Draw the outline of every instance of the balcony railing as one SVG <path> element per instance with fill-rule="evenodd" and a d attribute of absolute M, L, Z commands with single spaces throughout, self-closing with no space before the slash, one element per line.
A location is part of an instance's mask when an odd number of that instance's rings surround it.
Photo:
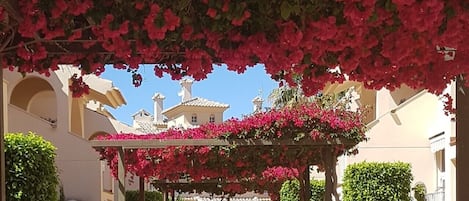
<path fill-rule="evenodd" d="M 437 191 L 439 192 L 429 193 L 425 195 L 426 201 L 444 201 L 445 199 L 445 195 L 444 191 Z"/>

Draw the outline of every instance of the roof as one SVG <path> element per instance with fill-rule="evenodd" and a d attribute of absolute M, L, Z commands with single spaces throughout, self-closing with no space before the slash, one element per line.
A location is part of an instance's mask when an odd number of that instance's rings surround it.
<path fill-rule="evenodd" d="M 145 121 L 135 121 L 135 123 L 139 126 L 136 129 L 142 133 L 149 134 L 154 134 L 159 133 L 165 130 L 166 129 L 161 129 L 156 126 L 153 122 Z"/>
<path fill-rule="evenodd" d="M 179 107 L 184 106 L 203 107 L 219 108 L 223 108 L 225 109 L 229 108 L 229 105 L 227 104 L 222 103 L 205 99 L 203 98 L 198 97 L 194 97 L 194 98 L 188 100 L 180 103 L 167 109 L 163 111 L 163 114 L 167 113 Z"/>
<path fill-rule="evenodd" d="M 228 104 L 220 103 L 221 102 L 211 101 L 203 98 L 197 97 L 196 97 L 179 104 L 180 105 L 192 106 L 209 107 L 215 107 L 228 108 L 229 106 Z"/>
<path fill-rule="evenodd" d="M 147 116 L 152 116 L 149 112 L 144 109 L 141 109 L 137 111 L 137 112 L 132 115 L 131 116 L 131 117 L 135 117 L 137 115 L 141 113 L 145 114 Z"/>

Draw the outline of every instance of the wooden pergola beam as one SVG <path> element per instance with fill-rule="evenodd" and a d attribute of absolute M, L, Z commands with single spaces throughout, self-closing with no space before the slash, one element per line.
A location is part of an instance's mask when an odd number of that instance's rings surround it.
<path fill-rule="evenodd" d="M 94 149 L 112 147 L 116 148 L 131 149 L 164 148 L 172 146 L 283 146 L 327 146 L 336 145 L 353 146 L 357 144 L 357 143 L 350 140 L 334 139 L 330 141 L 326 141 L 318 142 L 306 140 L 297 141 L 293 140 L 272 140 L 250 139 L 236 139 L 232 140 L 214 139 L 159 139 L 145 140 L 140 139 L 136 140 L 91 140 L 91 145 Z"/>

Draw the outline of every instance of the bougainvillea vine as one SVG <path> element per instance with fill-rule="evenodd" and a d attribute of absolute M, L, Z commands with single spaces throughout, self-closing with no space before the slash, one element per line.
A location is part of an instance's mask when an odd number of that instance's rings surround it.
<path fill-rule="evenodd" d="M 350 80 L 365 82 L 366 87 L 376 89 L 384 87 L 392 89 L 405 84 L 414 88 L 425 88 L 434 93 L 441 93 L 448 83 L 457 75 L 469 73 L 469 67 L 465 61 L 469 54 L 469 7 L 465 1 L 449 0 L 404 1 L 400 0 L 356 0 L 352 1 L 334 0 L 269 0 L 247 1 L 215 0 L 190 0 L 168 1 L 144 0 L 117 1 L 101 0 L 19 0 L 15 1 L 3 1 L 0 7 L 0 14 L 3 25 L 0 34 L 2 64 L 6 69 L 10 67 L 24 73 L 35 72 L 46 74 L 58 68 L 58 64 L 76 64 L 84 74 L 100 74 L 105 70 L 104 65 L 111 64 L 120 69 L 138 69 L 140 64 L 146 63 L 154 66 L 155 75 L 161 77 L 165 72 L 175 79 L 190 76 L 197 80 L 206 78 L 216 65 L 226 65 L 229 70 L 243 73 L 250 65 L 263 64 L 267 73 L 275 80 L 284 80 L 295 86 L 294 78 L 302 76 L 301 87 L 308 96 L 320 90 L 327 81 L 343 81 L 347 75 Z M 339 67 L 340 71 L 330 71 Z"/>
<path fill-rule="evenodd" d="M 188 146 L 170 147 L 158 149 L 131 149 L 126 151 L 125 161 L 127 174 L 165 181 L 177 181 L 181 178 L 185 178 L 194 183 L 200 183 L 205 181 L 220 180 L 219 186 L 226 193 L 242 193 L 247 191 L 270 192 L 275 196 L 284 180 L 296 177 L 310 165 L 318 165 L 321 169 L 323 165 L 321 152 L 324 146 L 311 146 L 307 145 L 299 146 L 278 145 L 276 146 Z M 307 104 L 267 112 L 254 114 L 241 120 L 232 119 L 220 124 L 206 124 L 199 127 L 185 130 L 172 129 L 158 134 L 138 135 L 134 134 L 118 134 L 105 136 L 101 139 L 110 140 L 180 139 L 233 139 L 293 140 L 299 142 L 305 141 L 331 143 L 338 139 L 353 142 L 349 144 L 331 145 L 337 154 L 354 152 L 354 146 L 365 139 L 365 127 L 360 113 L 335 109 L 322 109 L 313 104 Z M 104 148 L 98 150 L 102 159 L 107 160 L 114 175 L 116 175 L 117 161 L 115 148 Z M 240 185 L 226 185 L 234 182 Z"/>

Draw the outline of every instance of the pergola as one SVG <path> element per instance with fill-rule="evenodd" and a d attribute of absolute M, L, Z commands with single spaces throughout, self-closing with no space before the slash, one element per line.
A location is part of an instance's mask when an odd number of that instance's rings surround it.
<path fill-rule="evenodd" d="M 91 146 L 98 150 L 105 148 L 114 148 L 117 150 L 118 166 L 118 175 L 116 179 L 115 192 L 115 201 L 124 201 L 125 199 L 125 165 L 125 151 L 137 149 L 161 149 L 174 146 L 239 146 L 244 146 L 253 148 L 269 146 L 272 147 L 287 146 L 297 148 L 302 148 L 315 149 L 320 151 L 325 173 L 325 195 L 324 199 L 328 201 L 334 196 L 336 196 L 337 179 L 335 174 L 337 155 L 335 151 L 337 147 L 353 147 L 358 143 L 348 140 L 341 140 L 318 142 L 311 141 L 277 140 L 251 140 L 247 139 L 239 140 L 202 139 L 201 139 L 174 139 L 170 140 L 95 140 L 91 141 Z M 309 200 L 310 194 L 309 190 L 310 171 L 307 167 L 306 171 L 302 173 L 299 179 L 302 184 L 301 186 L 303 195 L 299 196 L 303 199 Z M 186 182 L 175 181 L 173 182 L 162 182 L 157 180 L 155 185 L 165 190 L 185 186 Z M 204 185 L 212 183 L 215 181 L 204 181 L 199 183 L 201 190 L 204 190 Z M 318 165 L 316 164 L 308 164 L 311 165 Z"/>
<path fill-rule="evenodd" d="M 170 74 L 176 80 L 189 75 L 197 80 L 204 79 L 213 69 L 213 64 L 226 64 L 229 70 L 241 73 L 254 64 L 264 64 L 267 72 L 273 79 L 292 84 L 300 77 L 303 91 L 308 95 L 314 94 L 328 82 L 343 82 L 345 78 L 364 83 L 365 87 L 372 89 L 387 88 L 391 90 L 404 84 L 414 88 L 424 88 L 439 95 L 452 80 L 457 82 L 456 156 L 457 200 L 465 199 L 469 194 L 464 188 L 469 185 L 469 175 L 465 171 L 469 166 L 469 157 L 464 157 L 469 151 L 469 110 L 466 75 L 469 71 L 467 59 L 469 55 L 469 7 L 466 1 L 454 0 L 426 0 L 422 1 L 386 0 L 365 0 L 349 1 L 327 0 L 264 0 L 250 1 L 204 0 L 197 1 L 189 0 L 172 1 L 140 0 L 0 0 L 0 54 L 2 68 L 8 68 L 23 73 L 35 72 L 47 75 L 62 63 L 78 65 L 84 74 L 101 74 L 105 64 L 113 64 L 115 68 L 125 69 L 132 73 L 133 84 L 140 85 L 142 79 L 138 72 L 139 64 L 146 63 L 155 64 L 155 75 L 161 77 L 165 73 Z M 87 84 L 77 75 L 71 78 L 71 95 L 79 96 L 87 92 Z M 5 179 L 2 173 L 0 179 L 1 201 L 5 200 Z M 0 172 L 4 172 L 4 157 L 0 156 Z M 4 126 L 0 126 L 0 138 L 4 132 Z M 0 142 L 0 154 L 4 144 Z"/>
<path fill-rule="evenodd" d="M 302 201 L 308 201 L 311 195 L 309 190 L 310 166 L 315 165 L 322 167 L 326 177 L 325 200 L 330 201 L 335 194 L 337 182 L 335 171 L 337 156 L 346 153 L 353 153 L 357 144 L 365 140 L 365 126 L 361 120 L 360 112 L 347 111 L 343 108 L 322 108 L 313 103 L 308 103 L 291 107 L 287 107 L 254 114 L 246 117 L 242 120 L 232 119 L 219 124 L 205 124 L 198 127 L 185 130 L 172 129 L 158 134 L 137 135 L 133 134 L 119 134 L 103 136 L 102 139 L 94 140 L 90 143 L 99 153 L 102 159 L 107 161 L 117 180 L 115 199 L 119 201 L 124 199 L 126 173 L 178 185 L 185 185 L 179 180 L 188 176 L 190 182 L 199 183 L 209 183 L 216 179 L 230 183 L 237 183 L 268 184 L 270 179 L 274 180 L 278 178 L 281 183 L 287 179 L 284 175 L 275 175 L 270 178 L 265 178 L 264 173 L 273 168 L 280 167 L 298 170 L 296 175 L 290 175 L 289 178 L 295 177 L 299 179 L 301 188 L 300 197 Z M 266 186 L 255 187 L 243 186 L 251 191 L 267 190 L 271 193 L 278 193 L 278 189 Z"/>

